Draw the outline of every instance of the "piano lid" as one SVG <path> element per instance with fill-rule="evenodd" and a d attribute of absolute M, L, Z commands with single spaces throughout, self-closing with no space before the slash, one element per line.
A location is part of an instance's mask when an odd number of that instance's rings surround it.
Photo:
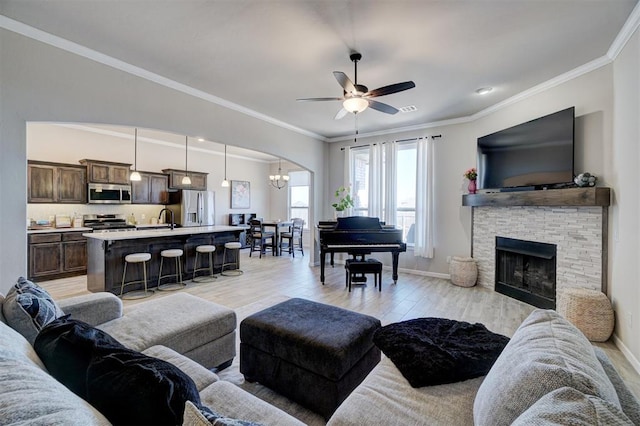
<path fill-rule="evenodd" d="M 352 217 L 341 217 L 337 218 L 337 224 L 334 230 L 378 230 L 382 229 L 381 223 L 379 217 L 350 216 Z"/>

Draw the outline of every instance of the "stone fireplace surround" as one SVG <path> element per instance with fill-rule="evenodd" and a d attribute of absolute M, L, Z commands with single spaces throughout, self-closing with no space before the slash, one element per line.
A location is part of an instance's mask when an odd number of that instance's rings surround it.
<path fill-rule="evenodd" d="M 610 194 L 609 188 L 569 188 L 563 189 L 501 193 L 463 195 L 463 205 L 473 207 L 472 222 L 472 255 L 476 260 L 478 267 L 478 285 L 494 290 L 495 284 L 495 236 L 553 244 L 557 245 L 556 291 L 564 288 L 575 287 L 599 290 L 606 293 L 608 220 L 608 209 Z"/>

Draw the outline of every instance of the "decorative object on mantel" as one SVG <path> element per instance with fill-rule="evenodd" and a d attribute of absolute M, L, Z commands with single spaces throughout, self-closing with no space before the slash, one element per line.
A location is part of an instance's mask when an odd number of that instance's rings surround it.
<path fill-rule="evenodd" d="M 467 170 L 463 175 L 465 178 L 469 180 L 468 189 L 469 194 L 475 194 L 477 191 L 476 181 L 477 177 L 477 172 L 475 167 Z"/>
<path fill-rule="evenodd" d="M 354 202 L 350 194 L 350 187 L 340 186 L 335 192 L 335 197 L 340 200 L 332 205 L 336 211 L 336 217 L 343 214 L 344 211 L 349 208 L 354 207 Z"/>
<path fill-rule="evenodd" d="M 576 326 L 590 341 L 597 342 L 606 342 L 610 337 L 614 328 L 614 313 L 610 302 L 606 295 L 600 291 L 581 288 L 566 288 L 557 291 L 557 312 Z"/>
<path fill-rule="evenodd" d="M 449 268 L 450 280 L 455 285 L 463 287 L 471 287 L 476 284 L 478 273 L 476 262 L 472 257 L 452 257 Z"/>
<path fill-rule="evenodd" d="M 597 181 L 597 177 L 588 172 L 585 172 L 578 175 L 574 178 L 574 183 L 580 187 L 594 187 Z"/>

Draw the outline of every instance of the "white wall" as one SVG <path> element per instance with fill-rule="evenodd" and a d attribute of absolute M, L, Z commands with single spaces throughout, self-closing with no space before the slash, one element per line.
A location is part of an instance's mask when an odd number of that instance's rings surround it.
<path fill-rule="evenodd" d="M 133 129 L 129 132 L 131 139 L 74 128 L 64 127 L 48 123 L 27 123 L 27 159 L 74 164 L 85 158 L 132 164 L 134 160 Z M 245 180 L 251 183 L 251 209 L 230 209 L 230 189 L 219 186 L 224 177 L 224 153 L 219 151 L 213 151 L 206 146 L 212 142 L 199 142 L 194 138 L 190 138 L 189 145 L 188 170 L 208 173 L 207 179 L 208 189 L 215 192 L 216 224 L 228 224 L 228 213 L 255 213 L 261 216 L 270 217 L 271 192 L 268 178 L 270 167 L 270 162 L 229 155 L 227 159 L 227 176 L 229 180 Z M 138 170 L 159 173 L 169 168 L 184 170 L 185 164 L 184 136 L 178 137 L 182 144 L 161 144 L 145 141 L 144 130 L 139 129 L 137 162 Z M 34 219 L 47 219 L 51 214 L 120 213 L 128 215 L 133 212 L 140 222 L 143 215 L 147 224 L 151 217 L 156 217 L 163 206 L 137 205 L 92 205 L 29 204 L 27 208 L 27 216 Z"/>
<path fill-rule="evenodd" d="M 636 370 L 640 371 L 640 307 L 640 252 L 639 248 L 640 228 L 638 221 L 640 214 L 640 194 L 638 188 L 638 173 L 640 161 L 640 149 L 638 145 L 640 140 L 640 52 L 640 35 L 636 29 L 635 34 L 627 44 L 614 63 L 614 129 L 609 155 L 613 156 L 613 166 L 610 175 L 611 185 L 614 189 L 614 202 L 611 213 L 609 249 L 610 279 L 610 293 L 616 314 L 616 343 L 634 363 Z"/>
<path fill-rule="evenodd" d="M 223 107 L 75 55 L 5 30 L 0 30 L 0 140 L 1 146 L 0 169 L 0 195 L 3 201 L 0 207 L 0 270 L 0 292 L 6 292 L 18 276 L 26 274 L 27 268 L 26 239 L 26 122 L 41 122 L 102 123 L 161 130 L 184 135 L 197 135 L 209 140 L 272 154 L 286 158 L 310 171 L 316 184 L 312 200 L 312 213 L 314 218 L 319 215 L 315 210 L 321 205 L 319 195 L 324 193 L 325 143 L 312 138 Z M 228 175 L 234 177 L 232 163 Z"/>

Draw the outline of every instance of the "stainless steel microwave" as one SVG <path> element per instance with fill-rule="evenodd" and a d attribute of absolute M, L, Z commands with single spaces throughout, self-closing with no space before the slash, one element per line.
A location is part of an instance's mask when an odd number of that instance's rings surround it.
<path fill-rule="evenodd" d="M 88 183 L 88 202 L 98 204 L 131 204 L 131 186 L 129 185 L 103 184 L 95 183 Z"/>

